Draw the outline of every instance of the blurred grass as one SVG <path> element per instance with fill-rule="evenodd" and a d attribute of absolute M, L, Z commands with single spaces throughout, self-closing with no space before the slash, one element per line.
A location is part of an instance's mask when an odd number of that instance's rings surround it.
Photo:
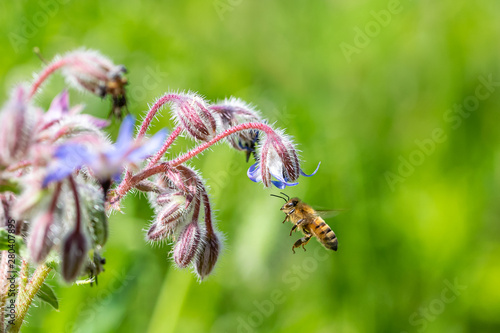
<path fill-rule="evenodd" d="M 234 95 L 258 106 L 264 116 L 296 138 L 302 153 L 306 173 L 322 162 L 319 173 L 285 192 L 316 206 L 348 209 L 329 223 L 339 238 L 339 253 L 327 253 L 313 240 L 305 253 L 291 254 L 290 248 L 296 237 L 288 237 L 290 225 L 281 225 L 280 201 L 246 178 L 244 157 L 221 144 L 193 162 L 210 184 L 221 230 L 227 235 L 226 247 L 215 274 L 200 285 L 189 271 L 175 270 L 167 256 L 171 246 L 152 247 L 143 241 L 143 232 L 152 216 L 144 197 L 127 197 L 125 213 L 112 216 L 110 238 L 106 251 L 107 265 L 97 288 L 68 286 L 52 280 L 60 298 L 60 313 L 42 305 L 33 309 L 23 332 L 391 332 L 498 332 L 500 328 L 500 250 L 499 236 L 500 137 L 497 124 L 500 94 L 497 90 L 455 129 L 443 117 L 446 111 L 475 93 L 479 76 L 492 75 L 494 81 L 500 80 L 498 1 L 401 1 L 402 11 L 348 62 L 339 47 L 342 42 L 354 44 L 355 26 L 363 29 L 373 18 L 369 12 L 387 8 L 388 1 L 267 2 L 263 1 L 224 2 L 236 4 L 220 18 L 214 6 L 221 1 L 158 2 L 68 1 L 64 4 L 48 1 L 0 2 L 0 96 L 3 100 L 13 84 L 28 80 L 42 65 L 30 50 L 37 45 L 46 58 L 82 46 L 96 49 L 129 68 L 129 109 L 139 117 L 150 103 L 167 90 L 195 90 L 213 101 Z M 442 128 L 447 137 L 393 192 L 384 177 L 387 171 L 397 173 L 401 156 L 406 159 L 418 148 L 414 140 L 428 139 L 435 128 Z M 87 112 L 106 116 L 110 103 L 72 91 L 71 102 L 87 104 Z M 442 309 L 438 305 L 448 280 L 468 287 Z M 65 86 L 62 78 L 54 77 L 37 100 L 46 108 L 52 97 Z M 26 24 L 40 18 L 46 12 L 47 22 L 34 28 L 21 46 L 12 45 L 13 33 L 22 37 Z M 167 112 L 153 129 L 171 126 Z M 186 150 L 190 141 L 175 145 L 173 155 Z M 420 322 L 424 315 L 410 316 L 431 306 L 429 318 Z M 280 304 L 272 301 L 278 292 Z"/>

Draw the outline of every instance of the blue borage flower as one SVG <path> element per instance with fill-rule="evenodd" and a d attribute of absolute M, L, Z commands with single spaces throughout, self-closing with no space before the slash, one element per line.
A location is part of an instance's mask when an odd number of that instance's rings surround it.
<path fill-rule="evenodd" d="M 272 133 L 266 133 L 266 137 L 264 142 L 261 147 L 258 161 L 248 169 L 247 175 L 253 182 L 262 182 L 266 188 L 273 185 L 280 189 L 284 189 L 287 186 L 294 186 L 298 184 L 297 180 L 300 175 L 309 177 L 317 173 L 320 163 L 313 173 L 309 175 L 304 173 L 300 167 L 300 160 L 297 154 L 297 150 L 290 138 L 280 131 L 276 131 Z"/>
<path fill-rule="evenodd" d="M 161 147 L 167 135 L 167 130 L 162 130 L 156 133 L 153 137 L 138 144 L 133 138 L 134 126 L 134 118 L 129 115 L 124 120 L 120 128 L 119 134 L 116 143 L 110 146 L 106 146 L 90 147 L 81 143 L 70 143 L 64 144 L 56 148 L 54 156 L 57 159 L 49 166 L 47 176 L 44 178 L 42 186 L 45 187 L 52 182 L 62 180 L 76 170 L 84 166 L 89 167 L 95 177 L 101 181 L 112 178 L 116 181 L 119 180 L 121 174 L 125 166 L 130 163 L 135 164 L 143 160 L 158 151 Z"/>
<path fill-rule="evenodd" d="M 288 186 L 293 186 L 298 185 L 298 182 L 290 182 L 287 177 L 271 171 L 271 175 L 278 180 L 271 180 L 271 183 L 275 186 L 280 189 L 284 189 Z M 262 177 L 260 164 L 261 163 L 257 162 L 248 169 L 247 174 L 250 179 L 255 182 L 262 182 Z M 310 177 L 316 174 L 320 166 L 321 162 L 319 162 L 317 167 L 313 173 L 309 174 L 304 173 L 302 169 L 300 169 L 300 174 L 306 177 Z"/>

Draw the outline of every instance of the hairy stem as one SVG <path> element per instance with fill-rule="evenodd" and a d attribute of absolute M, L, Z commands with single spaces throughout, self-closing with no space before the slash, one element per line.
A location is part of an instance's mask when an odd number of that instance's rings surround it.
<path fill-rule="evenodd" d="M 33 300 L 51 270 L 51 268 L 43 264 L 38 266 L 29 282 L 24 290 L 21 290 L 16 300 L 15 309 L 16 317 L 14 321 L 14 325 L 8 326 L 8 333 L 14 333 L 19 332 L 20 328 L 23 323 L 24 319 Z"/>
<path fill-rule="evenodd" d="M 269 126 L 262 123 L 245 123 L 233 127 L 226 130 L 219 134 L 209 141 L 202 144 L 194 149 L 175 159 L 173 161 L 167 162 L 170 166 L 174 167 L 179 165 L 183 163 L 197 155 L 219 141 L 230 135 L 243 130 L 256 129 L 263 131 L 269 135 L 275 135 L 274 130 Z"/>
<path fill-rule="evenodd" d="M 26 288 L 27 282 L 28 284 L 29 274 L 29 264 L 27 260 L 25 259 L 21 259 L 22 261 L 20 273 L 20 278 L 19 289 L 20 291 Z"/>
<path fill-rule="evenodd" d="M 179 95 L 171 93 L 172 94 L 167 94 L 158 99 L 148 112 L 142 124 L 139 132 L 137 136 L 137 140 L 138 139 L 142 138 L 145 134 L 150 125 L 151 122 L 156 114 L 163 105 L 173 101 L 176 100 L 180 100 L 182 97 Z"/>
<path fill-rule="evenodd" d="M 177 127 L 169 136 L 162 147 L 157 153 L 151 160 L 148 164 L 147 166 L 148 168 L 154 165 L 158 162 L 168 149 L 170 146 L 175 140 L 179 135 L 181 133 L 182 129 L 181 127 Z"/>
<path fill-rule="evenodd" d="M 263 131 L 268 135 L 276 135 L 272 128 L 262 123 L 243 123 L 245 124 L 240 124 L 224 131 L 216 136 L 211 140 L 200 145 L 194 149 L 186 153 L 171 161 L 159 164 L 144 170 L 130 178 L 128 182 L 124 182 L 117 188 L 116 193 L 120 197 L 124 195 L 139 182 L 145 179 L 161 172 L 165 172 L 170 167 L 175 167 L 182 164 L 188 160 L 194 157 L 219 141 L 230 135 L 243 130 L 257 129 Z"/>
<path fill-rule="evenodd" d="M 60 59 L 50 64 L 46 67 L 44 69 L 41 74 L 40 74 L 32 85 L 29 93 L 28 98 L 31 99 L 45 80 L 58 69 L 64 66 L 68 63 L 67 59 L 63 58 Z"/>

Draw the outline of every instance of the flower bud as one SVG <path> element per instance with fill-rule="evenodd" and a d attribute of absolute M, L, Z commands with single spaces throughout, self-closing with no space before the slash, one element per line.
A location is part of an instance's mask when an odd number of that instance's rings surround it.
<path fill-rule="evenodd" d="M 300 162 L 295 148 L 292 142 L 287 137 L 280 133 L 267 134 L 266 140 L 262 146 L 260 154 L 260 161 L 250 167 L 247 174 L 250 179 L 255 182 L 262 181 L 267 188 L 272 184 L 283 190 L 287 186 L 293 186 L 299 184 L 296 181 L 300 175 L 309 177 L 315 174 L 319 168 L 319 164 L 315 171 L 309 175 L 304 173 L 300 168 Z M 276 180 L 272 180 L 273 176 Z"/>
<path fill-rule="evenodd" d="M 56 61 L 62 61 L 66 64 L 63 67 L 63 74 L 69 82 L 77 88 L 88 91 L 103 98 L 107 93 L 107 88 L 109 84 L 120 78 L 126 71 L 123 65 L 116 65 L 110 60 L 96 51 L 90 50 L 77 50 L 67 54 L 60 59 L 56 59 Z"/>
<path fill-rule="evenodd" d="M 181 196 L 175 196 L 169 201 L 161 207 L 159 213 L 157 214 L 156 221 L 161 225 L 165 225 L 173 222 L 179 219 L 183 216 L 186 211 L 184 206 L 185 204 L 185 197 Z"/>
<path fill-rule="evenodd" d="M 237 125 L 244 123 L 257 122 L 261 122 L 261 117 L 253 108 L 253 107 L 236 98 L 230 98 L 232 99 L 227 99 L 223 102 L 215 105 L 210 106 L 210 108 L 220 119 L 222 126 L 222 130 L 226 130 Z M 234 149 L 246 152 L 246 157 L 247 161 L 252 153 L 255 153 L 256 145 L 259 139 L 259 131 L 252 129 L 248 130 L 240 131 L 227 137 L 227 141 Z"/>
<path fill-rule="evenodd" d="M 11 207 L 15 201 L 15 197 L 12 193 L 6 192 L 8 193 L 0 193 L 0 228 L 6 227 L 11 219 L 12 218 Z"/>
<path fill-rule="evenodd" d="M 52 230 L 53 223 L 54 219 L 54 214 L 51 212 L 42 213 L 33 219 L 33 224 L 28 241 L 28 247 L 31 258 L 37 263 L 42 263 L 45 259 L 54 245 L 53 240 L 54 236 Z"/>
<path fill-rule="evenodd" d="M 211 273 L 217 261 L 221 247 L 219 238 L 216 234 L 212 232 L 213 233 L 206 233 L 204 239 L 200 245 L 198 254 L 196 257 L 194 266 L 196 274 L 199 276 L 200 280 L 202 280 Z"/>
<path fill-rule="evenodd" d="M 213 115 L 205 101 L 200 97 L 194 94 L 184 94 L 179 96 L 179 99 L 173 100 L 173 111 L 175 119 L 179 126 L 182 126 L 188 134 L 197 139 L 203 141 L 208 141 L 216 135 L 217 129 L 217 124 Z"/>
<path fill-rule="evenodd" d="M 63 243 L 62 252 L 62 269 L 61 273 L 66 282 L 70 282 L 74 281 L 79 275 L 83 266 L 87 259 L 87 252 L 88 250 L 87 241 L 82 231 L 77 228 L 76 230 L 70 232 L 70 233 L 66 238 Z"/>
<path fill-rule="evenodd" d="M 164 240 L 169 238 L 173 236 L 177 231 L 181 224 L 181 220 L 176 220 L 172 222 L 167 224 L 161 224 L 156 221 L 152 223 L 152 224 L 147 232 L 146 237 L 147 241 L 155 242 Z"/>
<path fill-rule="evenodd" d="M 26 93 L 23 87 L 18 86 L 14 91 L 10 99 L 2 109 L 0 115 L 0 165 L 8 166 L 10 164 L 25 159 L 27 156 L 29 148 L 32 143 L 34 125 L 36 120 L 33 113 L 28 104 Z"/>
<path fill-rule="evenodd" d="M 173 258 L 175 262 L 179 268 L 185 268 L 190 264 L 197 252 L 201 237 L 200 229 L 197 221 L 194 220 L 186 226 L 182 231 L 176 244 L 173 250 Z"/>

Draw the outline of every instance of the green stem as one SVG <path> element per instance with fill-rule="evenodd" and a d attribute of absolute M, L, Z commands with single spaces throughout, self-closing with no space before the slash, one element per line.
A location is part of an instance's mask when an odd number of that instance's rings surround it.
<path fill-rule="evenodd" d="M 16 317 L 14 321 L 14 325 L 8 325 L 8 333 L 17 333 L 20 329 L 26 315 L 30 307 L 35 296 L 39 290 L 51 270 L 51 268 L 43 264 L 36 268 L 31 279 L 24 289 L 20 291 L 18 296 L 16 300 L 15 309 L 15 313 Z"/>

